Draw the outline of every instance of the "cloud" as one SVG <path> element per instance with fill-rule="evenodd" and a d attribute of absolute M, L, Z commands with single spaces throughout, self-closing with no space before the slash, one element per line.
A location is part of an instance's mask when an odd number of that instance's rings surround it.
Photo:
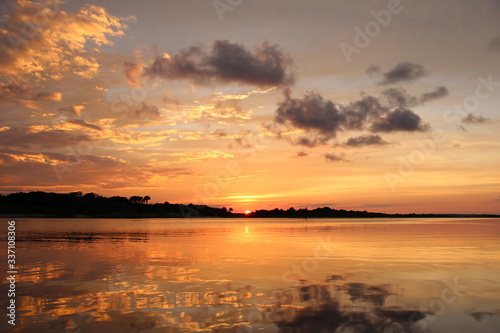
<path fill-rule="evenodd" d="M 384 140 L 381 136 L 377 135 L 361 135 L 363 136 L 353 137 L 349 138 L 342 146 L 352 147 L 373 146 L 380 146 L 389 144 L 388 142 Z"/>
<path fill-rule="evenodd" d="M 308 152 L 307 152 L 303 150 L 298 152 L 297 152 L 295 156 L 296 157 L 304 157 L 309 155 Z"/>
<path fill-rule="evenodd" d="M 433 91 L 427 93 L 423 93 L 420 98 L 420 102 L 423 103 L 444 97 L 446 97 L 449 93 L 448 89 L 444 86 L 437 86 L 439 87 L 435 87 Z"/>
<path fill-rule="evenodd" d="M 255 47 L 254 52 L 249 51 L 242 45 L 223 40 L 216 40 L 208 53 L 203 46 L 193 46 L 175 55 L 169 56 L 156 57 L 153 64 L 144 71 L 150 76 L 156 76 L 172 80 L 180 80 L 185 79 L 192 80 L 198 83 L 208 84 L 217 81 L 227 83 L 235 82 L 253 85 L 260 87 L 286 85 L 293 83 L 293 76 L 290 72 L 292 62 L 291 58 L 282 52 L 278 45 L 265 43 Z"/>
<path fill-rule="evenodd" d="M 420 131 L 425 131 L 429 129 L 429 124 L 423 124 L 420 116 L 416 114 L 412 111 L 408 109 L 397 109 L 392 111 L 387 114 L 380 120 L 373 123 L 371 127 L 371 131 L 376 132 L 384 132 L 405 131 L 409 132 Z"/>
<path fill-rule="evenodd" d="M 461 122 L 465 124 L 479 124 L 484 123 L 488 121 L 488 119 L 483 117 L 484 116 L 476 116 L 471 113 L 469 113 L 464 117 L 462 118 Z"/>
<path fill-rule="evenodd" d="M 401 108 L 406 107 L 410 107 L 414 106 L 418 104 L 417 98 L 408 94 L 405 89 L 401 88 L 390 88 L 382 91 L 382 95 L 387 99 L 387 104 L 391 107 L 397 107 Z"/>
<path fill-rule="evenodd" d="M 399 108 L 391 109 L 390 104 L 396 105 L 407 104 L 414 100 L 406 96 L 399 89 L 385 90 L 385 97 L 389 100 L 389 104 L 383 104 L 378 98 L 371 96 L 365 96 L 358 100 L 346 105 L 327 100 L 317 93 L 308 91 L 302 98 L 292 98 L 288 92 L 285 93 L 285 99 L 279 103 L 275 113 L 274 124 L 303 130 L 304 134 L 294 139 L 290 139 L 291 143 L 311 147 L 324 144 L 336 137 L 338 133 L 350 130 L 367 130 L 371 132 L 392 132 L 399 131 L 410 132 L 427 130 L 430 126 L 423 123 L 420 117 L 412 111 L 406 108 Z M 373 136 L 362 139 L 366 143 L 377 138 Z M 355 140 L 351 142 L 355 144 Z"/>
<path fill-rule="evenodd" d="M 317 93 L 309 92 L 301 99 L 292 98 L 287 94 L 285 100 L 280 103 L 276 111 L 274 121 L 279 124 L 290 123 L 293 127 L 303 129 L 309 131 L 316 131 L 320 137 L 327 139 L 335 137 L 337 133 L 346 124 L 346 116 L 334 102 L 325 99 Z"/>
<path fill-rule="evenodd" d="M 226 100 L 220 100 L 215 102 L 213 106 L 208 110 L 202 112 L 202 116 L 210 118 L 231 118 L 250 119 L 251 115 L 251 111 L 245 110 L 241 107 L 239 99 L 228 99 Z"/>
<path fill-rule="evenodd" d="M 88 51 L 86 44 L 91 41 L 98 46 L 112 43 L 109 37 L 123 35 L 123 30 L 127 26 L 121 22 L 125 20 L 108 14 L 104 8 L 90 4 L 84 6 L 75 12 L 66 12 L 62 10 L 62 3 L 58 1 L 33 2 L 26 0 L 19 0 L 9 11 L 6 17 L 5 29 L 0 29 L 0 72 L 17 78 L 42 79 L 51 78 L 60 79 L 67 73 L 72 73 L 84 77 L 91 77 L 97 73 L 98 64 L 91 55 L 93 51 Z"/>
<path fill-rule="evenodd" d="M 63 147 L 70 145 L 76 145 L 83 141 L 90 141 L 91 137 L 86 134 L 78 134 L 62 130 L 52 130 L 48 129 L 36 130 L 30 127 L 25 128 L 12 128 L 0 132 L 0 146 L 9 147 L 19 147 L 23 148 L 37 146 L 48 148 Z"/>
<path fill-rule="evenodd" d="M 34 97 L 35 100 L 42 101 L 61 101 L 62 99 L 62 93 L 58 92 L 48 93 L 50 92 L 43 92 L 36 94 Z"/>
<path fill-rule="evenodd" d="M 378 74 L 379 72 L 380 74 L 380 66 L 377 66 L 373 65 L 369 67 L 366 71 L 366 72 L 369 76 L 373 76 Z"/>
<path fill-rule="evenodd" d="M 500 36 L 498 36 L 496 37 L 490 41 L 490 42 L 487 46 L 487 50 L 491 52 L 500 52 Z"/>
<path fill-rule="evenodd" d="M 344 154 L 337 155 L 339 154 L 330 153 L 326 153 L 322 156 L 324 156 L 326 160 L 332 162 L 345 161 L 343 155 Z"/>
<path fill-rule="evenodd" d="M 83 164 L 87 166 L 91 165 L 95 166 L 104 167 L 112 167 L 121 166 L 125 165 L 125 161 L 111 156 L 107 156 L 83 155 L 68 154 L 49 152 L 43 152 L 42 156 L 46 157 L 50 162 L 63 163 L 70 165 L 75 164 Z"/>
<path fill-rule="evenodd" d="M 135 86 L 142 87 L 142 86 L 139 82 L 139 78 L 140 78 L 143 72 L 143 65 L 135 63 L 127 62 L 124 63 L 126 77 L 129 84 Z"/>
<path fill-rule="evenodd" d="M 439 86 L 434 88 L 434 90 L 422 94 L 418 97 L 408 94 L 406 90 L 400 87 L 396 88 L 390 88 L 383 91 L 381 93 L 385 98 L 388 106 L 393 107 L 403 108 L 412 107 L 425 104 L 427 102 L 441 98 L 446 97 L 449 93 L 448 89 L 444 86 Z"/>
<path fill-rule="evenodd" d="M 146 120 L 156 120 L 161 119 L 162 115 L 160 111 L 157 106 L 147 104 L 143 102 L 140 107 L 133 112 L 133 117 L 137 119 Z"/>
<path fill-rule="evenodd" d="M 82 127 L 100 131 L 104 130 L 103 129 L 102 127 L 94 124 L 89 123 L 81 119 L 74 119 L 66 121 L 68 123 L 74 124 Z"/>
<path fill-rule="evenodd" d="M 0 81 L 0 101 L 5 102 L 16 104 L 31 109 L 41 109 L 38 102 L 43 101 L 61 101 L 62 97 L 62 94 L 58 92 L 41 92 L 35 95 L 31 95 L 31 89 L 23 84 L 13 84 L 15 83 L 5 84 Z"/>
<path fill-rule="evenodd" d="M 401 82 L 412 82 L 424 76 L 427 73 L 422 65 L 408 62 L 401 62 L 392 69 L 386 72 L 382 73 L 383 78 L 380 84 L 383 85 L 393 84 Z"/>
<path fill-rule="evenodd" d="M 0 101 L 2 101 L 10 99 L 15 99 L 21 97 L 23 97 L 29 94 L 29 88 L 23 85 L 13 84 L 5 84 L 1 82 L 0 83 Z"/>
<path fill-rule="evenodd" d="M 73 105 L 75 106 L 71 106 L 58 108 L 58 111 L 60 111 L 66 114 L 71 116 L 75 116 L 79 117 L 81 114 L 81 110 L 82 110 L 86 107 L 82 105 Z"/>

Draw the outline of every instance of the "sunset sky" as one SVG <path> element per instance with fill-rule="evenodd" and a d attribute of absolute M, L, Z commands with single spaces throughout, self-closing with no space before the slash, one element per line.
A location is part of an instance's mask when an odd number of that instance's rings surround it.
<path fill-rule="evenodd" d="M 500 213 L 500 19 L 500 0 L 394 0 L 382 1 L 146 0 L 44 1 L 0 1 L 0 192 L 5 194 L 19 191 L 92 192 L 107 196 L 150 195 L 152 202 L 191 203 L 230 207 L 236 211 L 296 207 L 319 207 L 405 213 Z"/>

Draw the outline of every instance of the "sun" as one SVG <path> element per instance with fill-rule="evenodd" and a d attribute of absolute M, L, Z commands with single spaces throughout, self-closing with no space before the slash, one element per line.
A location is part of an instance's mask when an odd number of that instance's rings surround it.
<path fill-rule="evenodd" d="M 245 215 L 247 215 L 251 213 L 251 211 L 250 210 L 246 210 L 245 213 Z"/>

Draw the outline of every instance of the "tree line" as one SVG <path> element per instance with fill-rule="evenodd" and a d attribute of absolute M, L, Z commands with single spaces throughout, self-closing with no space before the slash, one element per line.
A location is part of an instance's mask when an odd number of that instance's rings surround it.
<path fill-rule="evenodd" d="M 151 196 L 132 196 L 128 198 L 119 196 L 105 197 L 92 192 L 84 194 L 80 191 L 67 193 L 57 193 L 37 191 L 27 193 L 21 192 L 4 195 L 0 195 L 0 214 L 33 217 L 127 217 L 167 217 L 183 218 L 198 217 L 222 217 L 271 218 L 365 218 L 388 217 L 498 217 L 500 215 L 486 214 L 389 214 L 339 209 L 339 210 L 328 207 L 320 207 L 313 209 L 304 208 L 298 209 L 291 207 L 286 210 L 276 208 L 271 210 L 257 210 L 248 214 L 234 213 L 232 208 L 221 208 L 204 205 L 187 204 L 172 204 L 168 202 L 149 204 Z"/>

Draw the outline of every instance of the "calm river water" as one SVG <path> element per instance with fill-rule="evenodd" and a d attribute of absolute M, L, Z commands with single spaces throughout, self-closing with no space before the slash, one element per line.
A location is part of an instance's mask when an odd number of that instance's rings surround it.
<path fill-rule="evenodd" d="M 313 332 L 418 332 L 449 333 L 500 332 L 500 219 L 190 219 L 16 219 L 16 326 L 9 325 L 4 313 L 0 326 L 0 331 L 31 332 Z M 6 220 L 2 229 L 1 252 L 2 268 L 7 261 Z M 2 269 L 2 310 L 8 306 L 6 270 Z"/>

